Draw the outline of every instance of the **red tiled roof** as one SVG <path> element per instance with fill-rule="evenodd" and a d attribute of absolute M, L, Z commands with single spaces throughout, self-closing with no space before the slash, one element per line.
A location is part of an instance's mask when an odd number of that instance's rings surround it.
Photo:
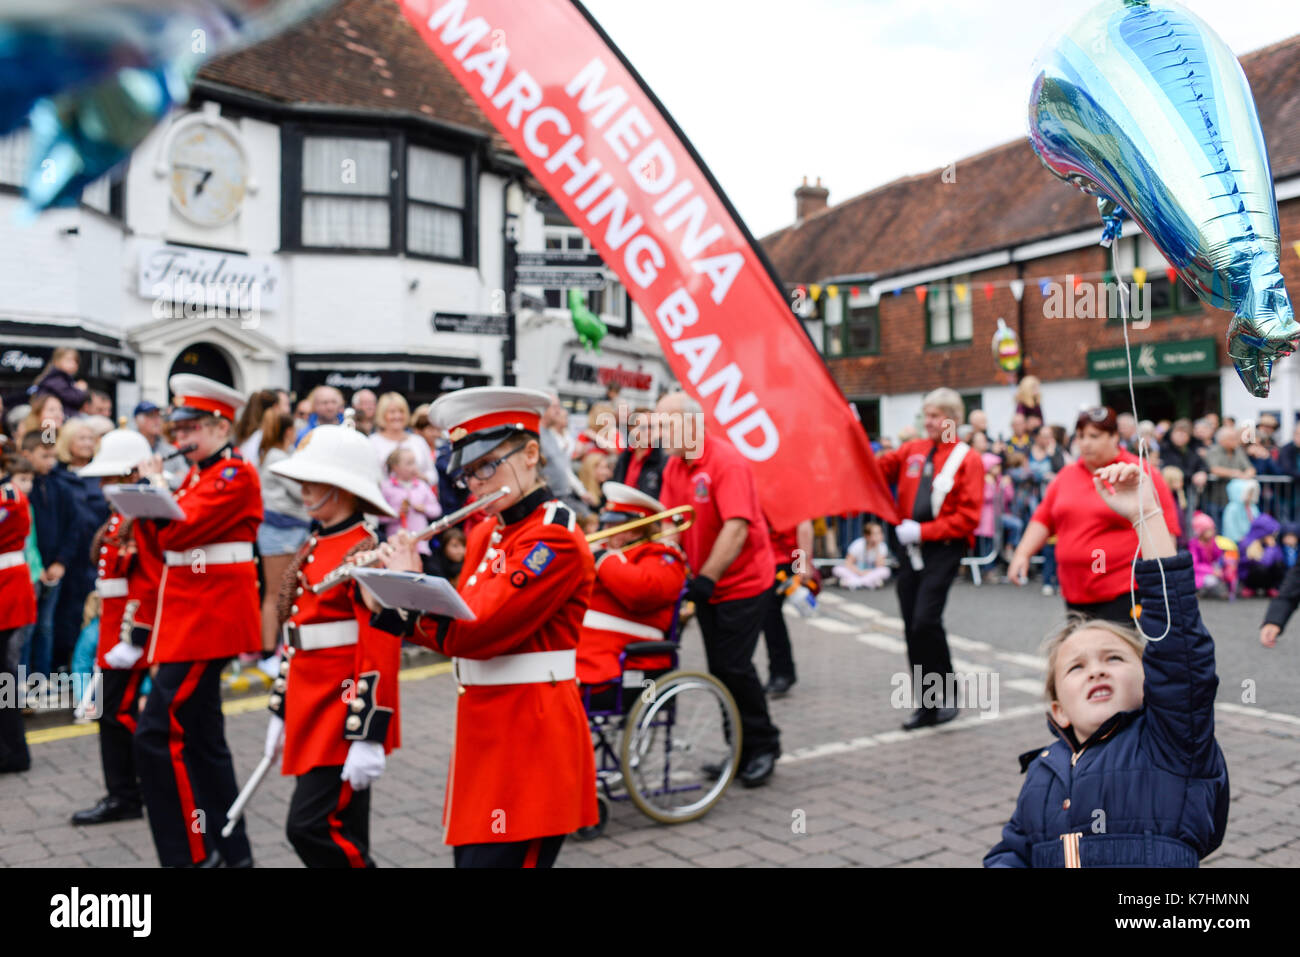
<path fill-rule="evenodd" d="M 955 182 L 945 183 L 941 169 L 897 180 L 822 211 L 804 221 L 760 240 L 782 280 L 793 283 L 854 274 L 892 275 L 1076 231 L 1101 227 L 1095 200 L 1048 173 L 1025 138 L 993 148 L 955 163 Z M 1275 178 L 1280 179 L 1300 174 L 1300 35 L 1242 57 L 1242 64 L 1254 94 Z"/>
<path fill-rule="evenodd" d="M 393 0 L 345 0 L 270 40 L 205 64 L 198 78 L 288 104 L 307 104 L 404 112 L 489 134 L 496 151 L 513 154 L 508 145 L 457 80 L 426 45 Z"/>

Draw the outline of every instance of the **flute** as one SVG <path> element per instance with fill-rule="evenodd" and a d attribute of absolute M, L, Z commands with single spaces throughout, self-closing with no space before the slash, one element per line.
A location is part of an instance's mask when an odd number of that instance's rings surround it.
<path fill-rule="evenodd" d="M 430 539 L 490 504 L 509 494 L 511 490 L 509 486 L 505 486 L 447 515 L 430 525 L 415 538 L 416 542 Z M 325 575 L 322 580 L 310 589 L 315 594 L 319 594 L 336 586 L 351 578 L 353 571 L 357 568 L 368 567 L 377 563 L 379 558 L 377 551 L 364 561 L 343 563 Z"/>

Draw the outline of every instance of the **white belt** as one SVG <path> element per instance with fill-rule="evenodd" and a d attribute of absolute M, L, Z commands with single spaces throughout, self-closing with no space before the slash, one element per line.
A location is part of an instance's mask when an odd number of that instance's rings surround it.
<path fill-rule="evenodd" d="M 576 676 L 576 648 L 567 650 L 503 655 L 483 660 L 452 658 L 454 673 L 461 686 L 493 685 L 507 685 L 533 683 L 551 683 L 574 680 Z"/>
<path fill-rule="evenodd" d="M 116 598 L 125 597 L 128 592 L 128 583 L 126 578 L 117 578 L 113 579 L 100 579 L 96 581 L 95 589 L 100 598 Z"/>
<path fill-rule="evenodd" d="M 228 543 L 216 543 L 193 547 L 181 552 L 164 551 L 165 564 L 172 567 L 189 565 L 197 559 L 208 565 L 232 564 L 253 561 L 253 545 L 249 542 L 230 542 Z"/>
<path fill-rule="evenodd" d="M 583 628 L 611 631 L 651 640 L 662 640 L 666 637 L 663 631 L 641 623 L 628 620 L 590 609 L 585 612 L 582 624 Z"/>
<path fill-rule="evenodd" d="M 290 623 L 285 626 L 285 643 L 298 650 L 309 651 L 357 644 L 359 637 L 358 622 L 354 619 L 302 625 Z"/>
<path fill-rule="evenodd" d="M 0 554 L 0 570 L 21 565 L 26 563 L 25 553 L 21 550 Z"/>

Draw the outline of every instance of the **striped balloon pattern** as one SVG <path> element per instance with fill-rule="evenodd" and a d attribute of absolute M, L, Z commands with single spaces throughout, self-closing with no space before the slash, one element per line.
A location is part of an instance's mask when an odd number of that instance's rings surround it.
<path fill-rule="evenodd" d="M 1105 0 L 1080 19 L 1039 56 L 1029 107 L 1030 140 L 1039 157 L 1051 172 L 1098 198 L 1105 227 L 1103 242 L 1116 237 L 1126 216 L 1136 221 L 1179 275 L 1206 304 L 1234 313 L 1227 330 L 1228 354 L 1247 390 L 1255 396 L 1268 396 L 1273 361 L 1296 350 L 1300 335 L 1280 269 L 1279 219 L 1267 151 L 1250 88 L 1238 60 L 1210 27 L 1180 4 L 1163 0 Z"/>

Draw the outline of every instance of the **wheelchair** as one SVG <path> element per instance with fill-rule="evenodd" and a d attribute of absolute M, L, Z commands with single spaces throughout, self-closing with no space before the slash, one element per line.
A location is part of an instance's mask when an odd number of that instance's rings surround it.
<path fill-rule="evenodd" d="M 595 749 L 599 823 L 575 832 L 578 839 L 591 840 L 602 834 L 614 803 L 629 801 L 648 818 L 667 825 L 701 818 L 715 805 L 735 777 L 739 764 L 742 728 L 736 703 L 724 685 L 711 675 L 679 669 L 682 591 L 664 640 L 636 641 L 627 644 L 619 658 L 620 678 L 580 688 Z"/>

